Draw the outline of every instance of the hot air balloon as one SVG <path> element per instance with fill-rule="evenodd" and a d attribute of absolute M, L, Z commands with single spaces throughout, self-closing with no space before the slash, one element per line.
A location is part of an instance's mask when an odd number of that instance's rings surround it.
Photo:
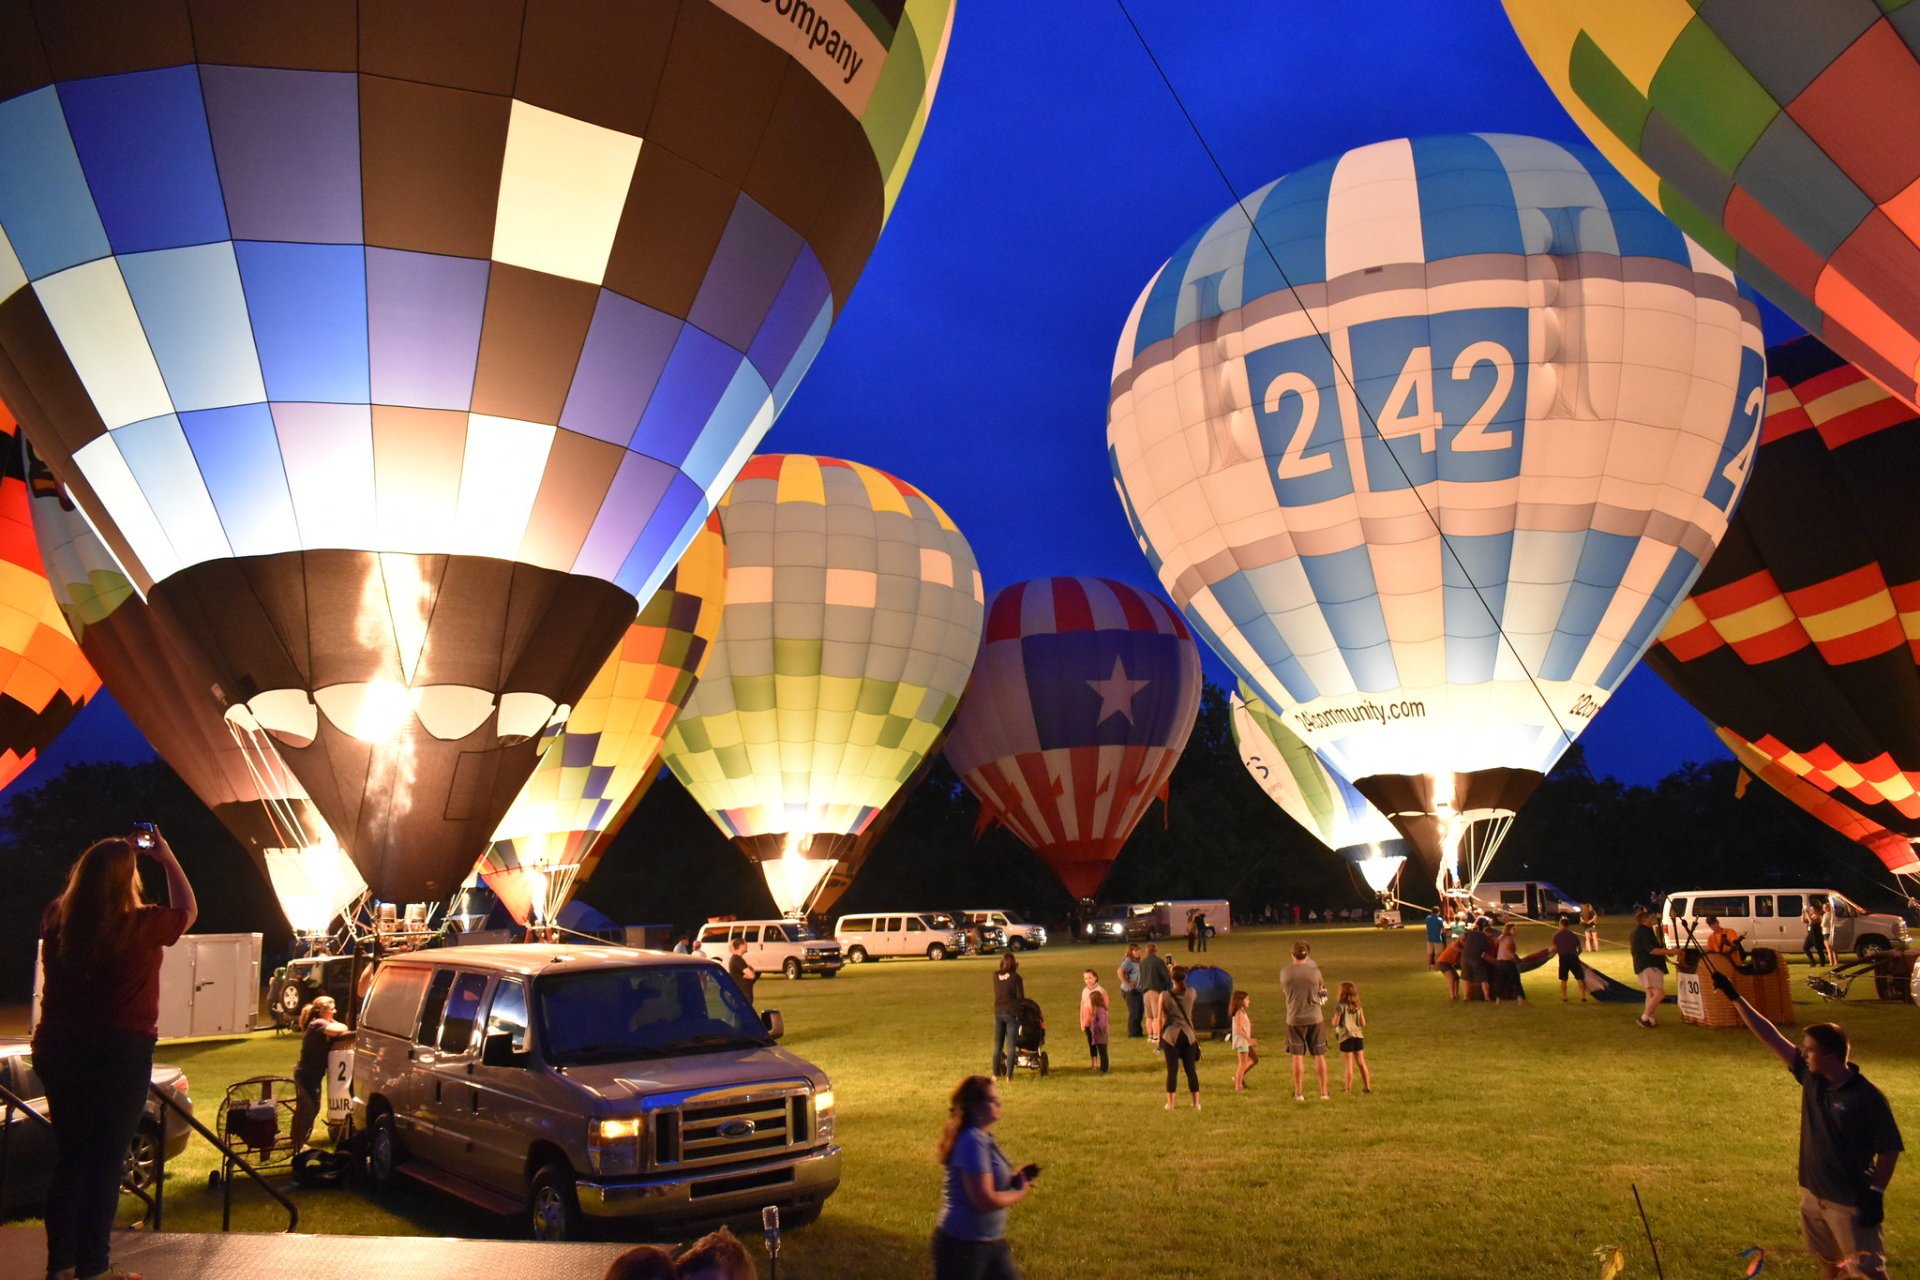
<path fill-rule="evenodd" d="M 763 455 L 750 459 L 718 507 L 728 555 L 725 610 L 709 667 L 668 732 L 661 755 L 674 774 L 734 844 L 760 865 L 775 903 L 784 914 L 797 915 L 932 750 L 966 684 L 979 642 L 984 590 L 968 541 L 933 500 L 910 484 L 864 464 L 800 455 Z"/>
<path fill-rule="evenodd" d="M 1243 680 L 1230 700 L 1230 726 L 1243 763 L 1260 787 L 1285 813 L 1327 847 L 1353 862 L 1373 892 L 1391 897 L 1391 889 L 1406 861 L 1406 844 L 1393 824 L 1341 777 L 1331 772 Z"/>
<path fill-rule="evenodd" d="M 1647 658 L 1652 667 L 1713 723 L 1744 766 L 1806 810 L 1865 845 L 1897 872 L 1920 873 L 1912 841 L 1920 838 L 1920 637 L 1920 528 L 1913 512 L 1920 487 L 1920 414 L 1817 341 L 1806 337 L 1770 349 L 1767 413 L 1754 479 L 1723 542 Z"/>
<path fill-rule="evenodd" d="M 134 14 L 103 0 L 0 12 L 0 83 L 0 387 L 49 466 L 179 642 L 210 664 L 223 700 L 262 725 L 382 899 L 442 900 L 463 880 L 551 738 L 794 388 L 860 273 L 917 145 L 950 28 L 951 0 L 909 0 L 834 12 L 740 0 L 481 7 L 434 0 L 355 5 L 237 7 L 159 0 Z"/>
<path fill-rule="evenodd" d="M 1110 579 L 1052 576 L 1007 586 L 993 596 L 974 676 L 945 748 L 949 761 L 981 803 L 983 820 L 998 821 L 1041 855 L 1075 898 L 1092 899 L 1142 815 L 1164 792 L 1198 715 L 1201 680 L 1198 650 L 1181 618 L 1159 598 Z"/>
<path fill-rule="evenodd" d="M 171 644 L 116 562 L 50 474 L 29 454 L 32 523 L 59 605 L 82 651 L 107 681 L 117 703 L 165 761 L 238 840 L 272 888 L 291 927 L 302 935 L 325 934 L 337 916 L 365 892 L 366 884 L 268 738 L 242 714 L 228 717 L 214 691 L 215 677 L 205 662 Z"/>
<path fill-rule="evenodd" d="M 0 622 L 5 624 L 0 633 L 0 788 L 4 788 L 29 767 L 97 692 L 101 682 L 76 643 L 49 584 L 33 533 L 23 450 L 14 418 L 0 403 Z"/>
<path fill-rule="evenodd" d="M 656 774 L 661 739 L 704 671 L 719 626 L 726 583 L 725 548 L 717 516 L 711 516 L 595 677 L 503 819 L 476 872 L 520 924 L 551 922 L 573 893 L 589 877 L 613 837 L 641 799 Z"/>
<path fill-rule="evenodd" d="M 1237 207 L 1186 243 L 1142 292 L 1118 344 L 1110 401 L 1109 455 L 1127 517 L 1165 588 L 1222 658 L 1326 764 L 1395 821 L 1429 871 L 1475 882 L 1519 805 L 1633 666 L 1712 551 L 1744 483 L 1764 399 L 1758 312 L 1723 266 L 1690 242 L 1592 154 L 1506 134 L 1377 143 L 1268 185 Z"/>
<path fill-rule="evenodd" d="M 1920 199 L 1920 151 L 1909 142 L 1920 121 L 1920 26 L 1897 5 L 1852 0 L 1799 4 L 1695 4 L 1682 0 L 1621 4 L 1600 0 L 1504 0 L 1508 17 L 1540 72 L 1577 123 L 1631 182 L 1694 238 L 1805 327 L 1910 403 L 1920 404 Z"/>

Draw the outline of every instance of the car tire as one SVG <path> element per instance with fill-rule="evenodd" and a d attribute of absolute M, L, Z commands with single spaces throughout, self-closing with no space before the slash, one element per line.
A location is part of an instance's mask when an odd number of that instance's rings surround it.
<path fill-rule="evenodd" d="M 846 958 L 850 964 L 862 964 L 867 962 L 869 958 L 868 953 L 864 947 L 857 945 L 849 948 Z"/>
<path fill-rule="evenodd" d="M 783 962 L 782 971 L 786 978 L 790 980 L 797 980 L 802 977 L 803 967 L 800 960 L 790 957 Z"/>
<path fill-rule="evenodd" d="M 299 1012 L 306 1002 L 306 994 L 303 984 L 297 979 L 289 977 L 276 978 L 269 994 L 269 1011 L 276 1025 L 285 1028 L 293 1028 Z"/>
<path fill-rule="evenodd" d="M 374 1114 L 370 1120 L 366 1152 L 366 1173 L 370 1184 L 383 1189 L 392 1187 L 397 1179 L 397 1168 L 404 1158 L 404 1150 L 398 1136 L 392 1112 L 383 1108 Z"/>
<path fill-rule="evenodd" d="M 929 960 L 940 961 L 945 960 L 949 954 L 948 948 L 944 944 L 934 943 L 929 946 L 926 953 Z"/>
<path fill-rule="evenodd" d="M 158 1127 L 144 1118 L 139 1124 L 130 1143 L 127 1165 L 123 1178 L 123 1185 L 132 1190 L 145 1190 L 151 1186 L 159 1166 L 161 1139 Z"/>
<path fill-rule="evenodd" d="M 1010 951 L 1017 952 L 1024 952 L 1027 948 L 1027 944 L 1024 939 L 1017 937 L 1010 938 L 1007 945 Z"/>
<path fill-rule="evenodd" d="M 585 1237 L 585 1220 L 579 1206 L 573 1173 L 566 1165 L 556 1162 L 542 1167 L 532 1178 L 529 1185 L 529 1224 L 533 1240 L 555 1242 L 579 1241 Z"/>
<path fill-rule="evenodd" d="M 1874 934 L 1859 939 L 1855 953 L 1860 961 L 1872 960 L 1888 952 L 1892 949 L 1888 940 Z"/>

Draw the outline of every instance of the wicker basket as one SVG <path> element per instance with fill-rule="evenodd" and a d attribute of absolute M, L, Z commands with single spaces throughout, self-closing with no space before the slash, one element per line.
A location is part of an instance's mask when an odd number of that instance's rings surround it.
<path fill-rule="evenodd" d="M 1702 955 L 1690 952 L 1680 962 L 1681 973 L 1693 973 L 1699 965 L 1701 984 L 1701 1017 L 1685 1019 L 1710 1028 L 1735 1028 L 1743 1025 L 1733 1003 L 1713 987 L 1707 970 L 1714 969 L 1729 975 L 1741 996 L 1761 1014 L 1777 1025 L 1795 1023 L 1788 968 L 1784 957 L 1768 949 L 1757 949 L 1749 954 L 1749 962 L 1744 968 L 1725 955 Z M 1770 966 L 1763 960 L 1753 963 L 1761 957 L 1772 957 Z"/>

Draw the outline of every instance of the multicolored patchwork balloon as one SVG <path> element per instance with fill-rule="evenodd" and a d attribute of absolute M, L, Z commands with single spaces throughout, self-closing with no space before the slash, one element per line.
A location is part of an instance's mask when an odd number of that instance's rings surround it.
<path fill-rule="evenodd" d="M 750 459 L 718 507 L 728 555 L 725 607 L 710 666 L 668 732 L 661 755 L 678 779 L 736 845 L 761 865 L 779 910 L 795 915 L 932 750 L 968 681 L 982 626 L 983 588 L 971 547 L 943 510 L 913 485 L 864 464 L 800 455 L 763 455 Z"/>
<path fill-rule="evenodd" d="M 1920 637 L 1920 415 L 1812 337 L 1770 348 L 1767 414 L 1754 479 L 1725 539 L 1647 658 L 1652 668 L 1707 717 L 1743 764 L 1798 805 L 1870 849 L 1895 872 L 1920 873 L 1913 842 L 1920 839 Z"/>
<path fill-rule="evenodd" d="M 1483 864 L 1519 805 L 1628 673 L 1713 550 L 1745 481 L 1765 397 L 1757 310 L 1721 264 L 1685 238 L 1592 153 L 1502 134 L 1381 142 L 1265 186 L 1191 238 L 1147 285 L 1124 329 L 1114 363 L 1108 434 L 1111 465 L 1129 521 L 1163 584 L 1203 637 L 1314 752 L 1394 821 L 1428 866 L 1459 877 L 1459 857 Z"/>
<path fill-rule="evenodd" d="M 1904 0 L 1819 0 L 1813 3 L 1699 3 L 1694 0 L 1504 0 L 1508 17 L 1539 70 L 1573 118 L 1629 180 L 1697 240 L 1815 335 L 1913 405 L 1920 398 L 1920 151 L 1911 141 L 1920 122 L 1920 15 Z"/>
<path fill-rule="evenodd" d="M 743 0 L 475 5 L 438 0 L 289 7 L 78 1 L 0 13 L 0 391 L 143 596 L 217 675 L 222 696 L 265 728 L 383 899 L 444 899 L 461 883 L 556 730 L 794 389 L 860 274 L 917 146 L 951 28 L 951 0 L 812 6 Z"/>
<path fill-rule="evenodd" d="M 983 817 L 1001 823 L 1042 856 L 1075 898 L 1093 898 L 1139 819 L 1165 790 L 1198 715 L 1201 680 L 1198 651 L 1183 620 L 1158 597 L 1104 578 L 1051 577 L 1015 584 L 997 592 L 988 608 L 987 627 L 972 680 L 946 746 L 948 760 L 980 801 Z"/>
<path fill-rule="evenodd" d="M 597 674 L 505 816 L 475 871 L 520 924 L 551 922 L 575 890 L 588 879 L 615 834 L 639 802 L 657 772 L 661 740 L 705 669 L 720 623 L 726 578 L 726 553 L 718 516 L 711 516 Z"/>
<path fill-rule="evenodd" d="M 0 404 L 0 788 L 4 788 L 30 766 L 98 691 L 101 681 L 82 653 L 64 618 L 34 538 L 23 449 L 16 422 L 4 404 Z"/>
<path fill-rule="evenodd" d="M 1230 726 L 1244 766 L 1266 794 L 1293 820 L 1331 850 L 1354 862 L 1372 890 L 1386 892 L 1406 861 L 1406 843 L 1392 823 L 1342 778 L 1330 771 L 1243 680 L 1230 700 Z"/>
<path fill-rule="evenodd" d="M 114 699 L 157 752 L 238 841 L 273 888 L 284 915 L 296 933 L 325 933 L 338 915 L 365 892 L 366 885 L 270 739 L 241 714 L 229 718 L 215 692 L 216 677 L 205 661 L 175 646 L 63 489 L 29 451 L 32 526 L 62 613 L 87 658 L 106 681 Z"/>

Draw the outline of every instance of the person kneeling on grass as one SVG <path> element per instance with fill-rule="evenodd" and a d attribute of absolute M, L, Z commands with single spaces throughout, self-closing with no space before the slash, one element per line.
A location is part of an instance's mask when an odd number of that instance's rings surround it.
<path fill-rule="evenodd" d="M 1808 1250 L 1815 1255 L 1826 1280 L 1848 1277 L 1882 1280 L 1887 1276 L 1882 1231 L 1885 1192 L 1904 1144 L 1886 1098 L 1850 1061 L 1847 1033 L 1836 1023 L 1807 1025 L 1797 1046 L 1745 1000 L 1729 976 L 1715 967 L 1708 970 L 1714 987 L 1730 1002 L 1749 1031 L 1784 1064 L 1802 1089 L 1798 1172 L 1801 1228 Z"/>

